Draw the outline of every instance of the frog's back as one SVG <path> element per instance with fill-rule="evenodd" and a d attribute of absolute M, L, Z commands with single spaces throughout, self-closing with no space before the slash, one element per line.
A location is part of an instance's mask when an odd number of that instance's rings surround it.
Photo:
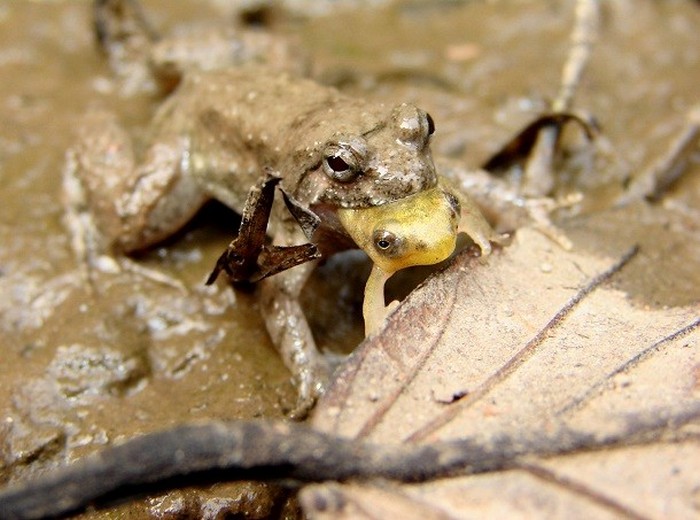
<path fill-rule="evenodd" d="M 313 140 L 313 128 L 308 128 L 319 114 L 348 103 L 359 103 L 341 94 L 336 90 L 299 77 L 256 67 L 243 67 L 235 69 L 190 74 L 163 109 L 160 117 L 168 120 L 171 126 L 186 128 L 184 132 L 190 138 L 190 162 L 192 171 L 206 192 L 237 210 L 241 211 L 248 188 L 260 179 L 263 168 L 271 168 L 284 176 L 289 171 L 278 171 L 283 158 L 289 158 L 308 139 Z"/>
<path fill-rule="evenodd" d="M 309 115 L 347 101 L 347 97 L 330 87 L 324 86 L 310 80 L 260 67 L 241 67 L 241 68 L 210 72 L 193 75 L 187 81 L 187 88 L 197 97 L 198 113 L 203 114 L 215 112 L 218 117 L 235 127 L 240 135 L 247 140 L 259 140 L 271 151 L 282 148 L 290 130 L 302 126 Z"/>

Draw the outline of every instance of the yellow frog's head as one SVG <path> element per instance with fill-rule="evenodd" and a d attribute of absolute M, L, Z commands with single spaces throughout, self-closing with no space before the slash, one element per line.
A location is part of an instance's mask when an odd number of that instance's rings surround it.
<path fill-rule="evenodd" d="M 361 249 L 365 251 L 377 267 L 383 271 L 387 277 L 399 270 L 410 266 L 435 264 L 449 257 L 455 249 L 459 214 L 459 203 L 456 197 L 439 186 L 407 197 L 394 202 L 374 207 L 361 209 L 338 209 L 339 219 L 347 232 Z"/>
<path fill-rule="evenodd" d="M 383 205 L 360 209 L 338 209 L 337 214 L 346 231 L 360 248 L 366 252 L 374 263 L 365 291 L 363 307 L 366 334 L 371 334 L 380 328 L 385 318 L 398 303 L 394 302 L 385 307 L 384 298 L 384 283 L 397 271 L 411 266 L 436 264 L 448 258 L 455 250 L 458 232 L 466 232 L 479 246 L 484 256 L 491 252 L 491 241 L 502 243 L 508 238 L 504 235 L 500 235 L 491 228 L 473 201 L 442 185 L 437 186 Z"/>

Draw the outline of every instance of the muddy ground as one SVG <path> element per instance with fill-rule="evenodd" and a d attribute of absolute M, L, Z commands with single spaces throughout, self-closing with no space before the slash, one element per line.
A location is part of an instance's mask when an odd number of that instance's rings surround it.
<path fill-rule="evenodd" d="M 160 247 L 133 259 L 135 265 L 167 274 L 181 284 L 175 288 L 127 270 L 99 275 L 95 284 L 87 284 L 84 267 L 74 256 L 65 223 L 60 171 L 81 115 L 92 106 L 113 109 L 138 136 L 156 106 L 152 94 L 126 94 L 94 48 L 88 1 L 49 2 L 0 1 L 0 321 L 0 483 L 26 479 L 118 441 L 188 420 L 285 417 L 295 402 L 295 390 L 264 329 L 254 293 L 235 291 L 223 283 L 205 288 L 204 280 L 236 228 L 238 217 L 217 206 L 209 206 L 186 230 Z M 353 93 L 393 103 L 398 99 L 414 102 L 429 111 L 438 124 L 434 153 L 475 167 L 555 96 L 573 17 L 572 2 L 405 2 L 394 5 L 348 1 L 334 11 L 318 12 L 324 2 L 290 3 L 290 11 L 277 13 L 272 30 L 297 37 L 310 55 L 314 77 Z M 626 180 L 653 162 L 683 125 L 688 109 L 699 101 L 700 55 L 700 7 L 691 1 L 621 2 L 605 8 L 600 40 L 575 105 L 597 117 L 603 130 L 592 176 L 567 178 L 568 185 L 589 195 L 583 211 L 592 213 L 607 206 L 622 190 Z M 161 494 L 105 512 L 85 514 L 85 518 L 217 518 L 236 512 L 254 518 L 299 515 L 289 491 L 267 484 L 241 483 Z M 305 302 L 320 345 L 345 353 L 362 340 L 361 309 L 362 288 L 368 267 L 360 255 L 353 254 L 326 264 L 307 289 Z M 164 32 L 176 24 L 231 21 L 235 10 L 221 3 L 146 1 L 146 5 Z M 661 304 L 685 304 L 698 299 L 698 258 L 681 257 L 664 263 L 676 279 L 687 279 L 687 285 L 646 296 Z M 697 161 L 663 204 L 682 215 L 683 225 L 698 232 L 697 205 L 700 192 Z"/>

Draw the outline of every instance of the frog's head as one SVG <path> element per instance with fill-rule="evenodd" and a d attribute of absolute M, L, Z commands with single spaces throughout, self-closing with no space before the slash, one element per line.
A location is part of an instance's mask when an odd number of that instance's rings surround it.
<path fill-rule="evenodd" d="M 459 202 L 455 196 L 441 187 L 437 186 L 430 189 L 381 206 L 359 209 L 338 209 L 338 216 L 345 229 L 359 247 L 367 253 L 377 267 L 383 271 L 386 277 L 403 268 L 419 265 L 431 265 L 447 259 L 455 250 L 460 210 Z"/>
<path fill-rule="evenodd" d="M 312 131 L 306 134 L 306 139 L 313 139 L 313 146 L 307 147 L 303 151 L 309 159 L 306 167 L 293 191 L 299 199 L 306 199 L 310 205 L 323 204 L 338 208 L 365 208 L 383 205 L 432 188 L 437 185 L 437 176 L 430 151 L 430 141 L 435 128 L 432 118 L 424 111 L 410 104 L 399 105 L 388 113 L 383 106 L 339 104 L 329 109 L 322 119 L 314 122 Z"/>

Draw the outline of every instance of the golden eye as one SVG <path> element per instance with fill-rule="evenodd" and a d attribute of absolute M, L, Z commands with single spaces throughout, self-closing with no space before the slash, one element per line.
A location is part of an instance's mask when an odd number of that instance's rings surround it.
<path fill-rule="evenodd" d="M 336 181 L 344 183 L 352 181 L 363 172 L 366 153 L 366 147 L 363 141 L 359 139 L 350 139 L 350 140 L 327 145 L 324 155 L 323 165 L 324 171 L 328 177 Z"/>
<path fill-rule="evenodd" d="M 385 251 L 389 249 L 392 245 L 393 241 L 390 236 L 383 236 L 379 238 L 378 238 L 376 242 L 376 244 L 377 248 Z"/>

